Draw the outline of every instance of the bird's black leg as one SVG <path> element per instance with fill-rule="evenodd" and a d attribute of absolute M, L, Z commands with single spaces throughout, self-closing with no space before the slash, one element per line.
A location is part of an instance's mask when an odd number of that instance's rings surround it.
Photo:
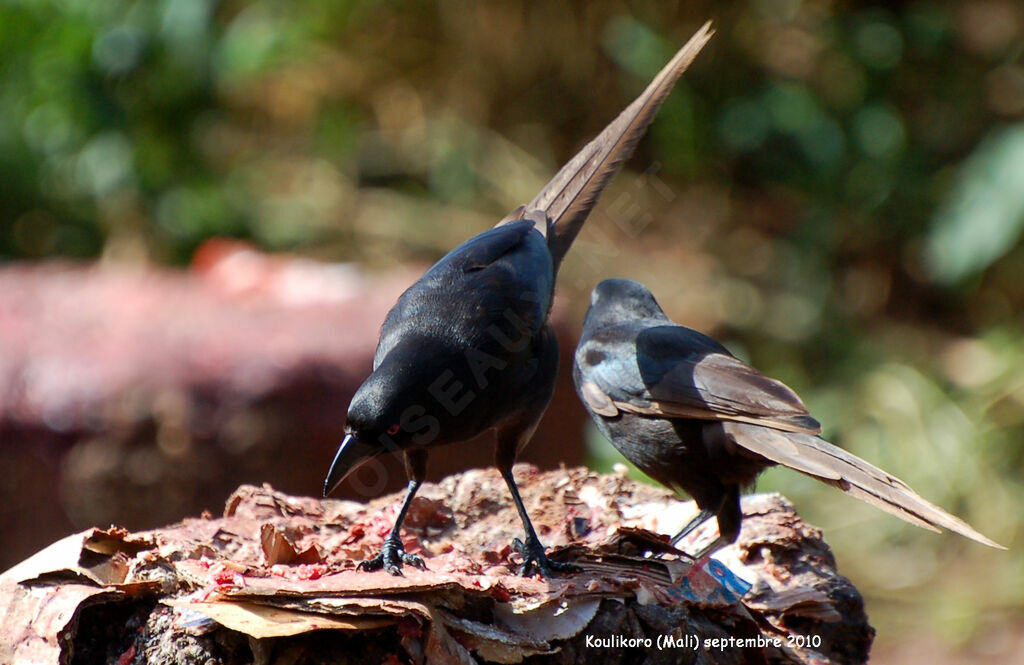
<path fill-rule="evenodd" d="M 550 577 L 553 571 L 562 572 L 571 572 L 579 569 L 571 564 L 554 561 L 548 558 L 527 513 L 510 469 L 501 469 L 501 473 L 508 486 L 524 527 L 526 538 L 525 542 L 518 539 L 513 540 L 513 547 L 524 559 L 519 571 L 520 576 L 530 575 L 535 565 L 543 577 Z"/>
<path fill-rule="evenodd" d="M 698 514 L 688 523 L 671 539 L 670 544 L 675 547 L 681 541 L 702 524 L 715 515 L 715 511 L 708 508 L 702 508 Z"/>
<path fill-rule="evenodd" d="M 413 499 L 425 476 L 426 468 L 426 452 L 421 450 L 406 451 L 405 459 L 407 471 L 410 478 L 404 500 L 391 530 L 385 540 L 379 553 L 370 559 L 360 562 L 358 570 L 374 571 L 382 568 L 393 576 L 402 576 L 402 565 L 407 564 L 420 569 L 427 569 L 422 557 L 405 553 L 400 536 L 401 526 Z"/>
<path fill-rule="evenodd" d="M 698 561 L 711 554 L 719 549 L 736 541 L 740 531 L 742 519 L 742 512 L 738 485 L 731 485 L 726 488 L 727 492 L 722 503 L 717 512 L 717 519 L 719 530 L 719 536 L 699 551 L 695 556 Z"/>
<path fill-rule="evenodd" d="M 524 559 L 519 571 L 520 576 L 527 576 L 536 568 L 544 577 L 550 577 L 553 571 L 566 572 L 579 570 L 577 566 L 553 561 L 548 558 L 527 513 L 512 473 L 512 467 L 518 453 L 530 439 L 551 398 L 557 373 L 559 352 L 558 342 L 550 325 L 545 325 L 544 331 L 536 343 L 538 367 L 535 384 L 529 387 L 532 397 L 532 403 L 523 409 L 518 417 L 496 431 L 495 464 L 507 484 L 524 527 L 526 542 L 515 539 L 512 544 L 514 548 Z"/>

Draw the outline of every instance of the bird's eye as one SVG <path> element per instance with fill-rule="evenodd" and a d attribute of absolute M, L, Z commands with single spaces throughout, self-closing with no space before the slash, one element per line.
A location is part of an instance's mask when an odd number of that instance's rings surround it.
<path fill-rule="evenodd" d="M 390 435 L 394 435 L 398 433 L 400 429 L 400 425 L 398 424 L 392 424 L 387 430 L 387 434 Z"/>

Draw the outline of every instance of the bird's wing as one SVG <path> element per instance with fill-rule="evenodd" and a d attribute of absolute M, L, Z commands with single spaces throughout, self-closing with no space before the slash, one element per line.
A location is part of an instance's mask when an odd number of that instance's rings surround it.
<path fill-rule="evenodd" d="M 789 432 L 738 422 L 723 423 L 724 430 L 738 445 L 767 459 L 811 476 L 915 525 L 934 531 L 945 528 L 983 544 L 1000 549 L 1006 549 L 973 529 L 970 525 L 924 499 L 901 480 L 819 437 L 799 432 Z"/>
<path fill-rule="evenodd" d="M 796 393 L 783 383 L 763 374 L 751 366 L 726 353 L 711 352 L 694 354 L 684 358 L 671 359 L 666 366 L 665 359 L 643 355 L 638 356 L 641 372 L 650 367 L 648 390 L 652 409 L 675 417 L 697 417 L 691 413 L 707 411 L 713 419 L 756 423 L 787 430 L 814 433 L 821 432 L 820 424 L 810 416 L 808 410 Z"/>
<path fill-rule="evenodd" d="M 559 265 L 598 199 L 603 189 L 630 156 L 672 88 L 713 34 L 709 21 L 681 48 L 673 58 L 656 76 L 639 97 L 635 100 L 595 138 L 580 150 L 551 180 L 528 205 L 509 214 L 500 224 L 534 210 L 543 211 L 552 222 L 548 242 L 556 273 Z"/>
<path fill-rule="evenodd" d="M 578 356 L 586 364 L 581 392 L 595 412 L 610 415 L 612 410 L 665 417 L 747 422 L 792 431 L 819 433 L 821 428 L 800 399 L 791 389 L 732 356 L 714 340 L 696 331 L 677 325 L 656 325 L 640 330 L 614 327 L 602 334 L 593 336 L 589 342 L 598 353 Z"/>

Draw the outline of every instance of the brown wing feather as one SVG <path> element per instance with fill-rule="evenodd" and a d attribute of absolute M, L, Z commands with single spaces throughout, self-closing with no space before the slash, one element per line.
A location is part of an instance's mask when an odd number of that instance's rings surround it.
<path fill-rule="evenodd" d="M 821 431 L 821 425 L 813 418 L 797 394 L 784 384 L 763 374 L 751 366 L 722 352 L 680 358 L 676 357 L 658 381 L 647 386 L 648 404 L 618 404 L 619 408 L 629 411 L 671 417 L 746 422 L 789 431 L 815 434 Z"/>
<path fill-rule="evenodd" d="M 968 524 L 921 497 L 903 481 L 840 448 L 818 437 L 796 432 L 784 432 L 768 428 L 733 422 L 723 425 L 726 431 L 738 445 L 765 458 L 811 476 L 913 524 L 934 531 L 946 528 L 978 542 L 999 549 L 1005 548 L 976 531 Z"/>
<path fill-rule="evenodd" d="M 633 102 L 595 138 L 575 154 L 524 209 L 543 211 L 551 220 L 552 230 L 548 240 L 556 271 L 606 184 L 619 170 L 623 162 L 631 156 L 638 142 L 655 116 L 665 98 L 713 34 L 709 21 L 687 42 L 658 74 L 639 97 Z M 518 209 L 499 223 L 519 218 L 523 211 Z"/>

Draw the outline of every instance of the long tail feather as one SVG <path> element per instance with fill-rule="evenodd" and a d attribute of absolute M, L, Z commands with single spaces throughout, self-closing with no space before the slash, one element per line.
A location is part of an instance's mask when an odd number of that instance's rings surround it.
<path fill-rule="evenodd" d="M 505 218 L 502 223 L 518 217 L 523 211 L 540 210 L 547 214 L 551 224 L 548 240 L 556 271 L 565 255 L 606 185 L 630 156 L 672 88 L 713 34 L 709 21 L 687 42 L 658 74 L 639 97 L 565 165 L 528 205 Z"/>
<path fill-rule="evenodd" d="M 965 522 L 924 499 L 901 480 L 819 437 L 803 433 L 785 432 L 769 428 L 741 423 L 726 423 L 725 429 L 739 445 L 770 460 L 806 474 L 828 484 L 917 526 L 935 531 L 942 527 L 988 546 L 1000 549 L 1006 549 L 978 532 Z"/>

